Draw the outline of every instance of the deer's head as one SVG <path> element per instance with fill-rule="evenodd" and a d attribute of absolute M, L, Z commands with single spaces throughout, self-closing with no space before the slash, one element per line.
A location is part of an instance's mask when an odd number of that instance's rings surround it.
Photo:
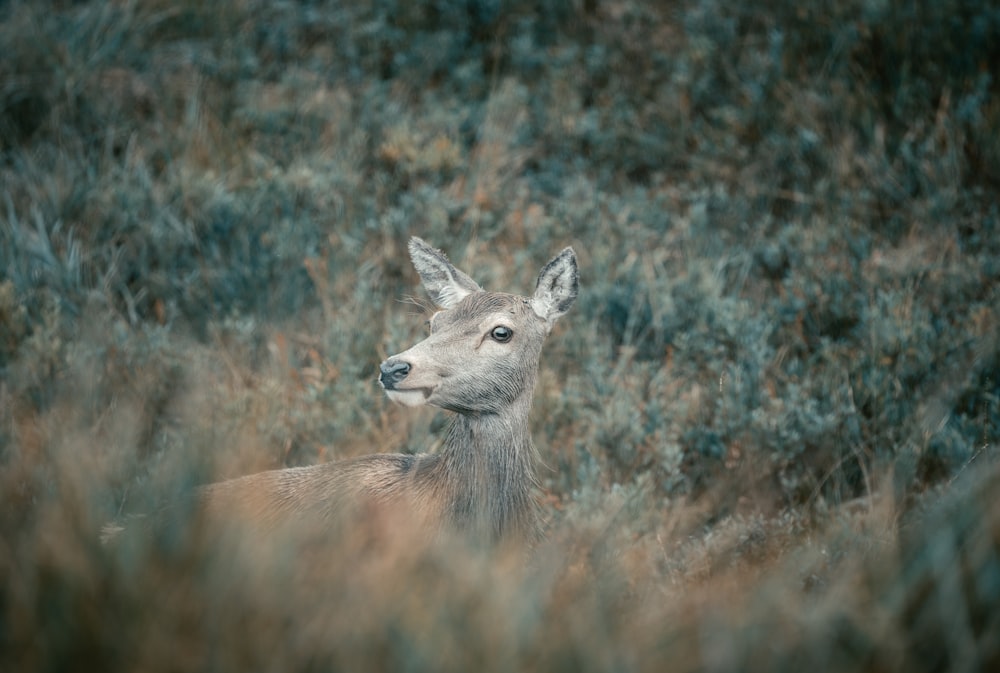
<path fill-rule="evenodd" d="M 440 310 L 431 317 L 429 336 L 409 349 L 391 357 L 381 364 L 379 380 L 391 400 L 410 406 L 428 404 L 465 414 L 500 413 L 526 394 L 530 397 L 536 376 L 542 344 L 556 320 L 570 308 L 578 295 L 578 274 L 575 252 L 568 246 L 546 264 L 539 274 L 534 294 L 529 297 L 483 290 L 471 277 L 454 267 L 444 254 L 414 236 L 408 245 L 411 258 L 424 286 Z"/>

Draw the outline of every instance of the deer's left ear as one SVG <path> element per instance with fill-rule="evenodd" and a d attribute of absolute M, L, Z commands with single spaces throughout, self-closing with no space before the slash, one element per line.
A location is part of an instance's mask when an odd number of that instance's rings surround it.
<path fill-rule="evenodd" d="M 539 274 L 534 295 L 530 301 L 531 307 L 538 316 L 546 321 L 550 329 L 556 320 L 568 311 L 578 296 L 578 272 L 576 256 L 572 248 L 568 246 L 546 264 Z"/>
<path fill-rule="evenodd" d="M 408 246 L 412 262 L 421 279 L 424 286 L 438 306 L 443 309 L 450 309 L 471 293 L 482 291 L 481 287 L 469 276 L 455 268 L 441 251 L 434 248 L 421 239 L 413 236 Z"/>

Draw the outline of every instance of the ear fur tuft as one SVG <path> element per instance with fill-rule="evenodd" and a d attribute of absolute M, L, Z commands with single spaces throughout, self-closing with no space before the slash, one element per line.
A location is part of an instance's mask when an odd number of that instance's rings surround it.
<path fill-rule="evenodd" d="M 576 255 L 571 247 L 567 247 L 546 264 L 539 274 L 534 295 L 530 301 L 532 307 L 536 314 L 547 322 L 551 326 L 561 316 L 567 312 L 577 298 L 579 282 Z"/>
<path fill-rule="evenodd" d="M 482 291 L 481 287 L 470 277 L 453 266 L 443 252 L 434 248 L 421 239 L 415 236 L 410 239 L 408 247 L 412 262 L 421 279 L 424 286 L 436 304 L 443 309 L 451 308 L 471 293 Z"/>

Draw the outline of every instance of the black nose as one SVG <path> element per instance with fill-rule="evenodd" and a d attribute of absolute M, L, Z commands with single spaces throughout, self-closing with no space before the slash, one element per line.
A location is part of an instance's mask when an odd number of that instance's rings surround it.
<path fill-rule="evenodd" d="M 380 365 L 380 375 L 379 380 L 383 387 L 387 389 L 392 389 L 397 384 L 406 378 L 411 368 L 409 363 L 402 361 L 387 360 Z"/>

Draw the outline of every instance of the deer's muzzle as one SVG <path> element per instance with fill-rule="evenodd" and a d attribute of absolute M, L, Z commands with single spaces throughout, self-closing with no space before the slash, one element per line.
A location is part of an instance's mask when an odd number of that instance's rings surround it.
<path fill-rule="evenodd" d="M 379 380 L 384 389 L 389 390 L 393 390 L 395 386 L 406 378 L 410 371 L 411 365 L 404 361 L 391 359 L 384 362 L 380 365 L 380 373 Z"/>

